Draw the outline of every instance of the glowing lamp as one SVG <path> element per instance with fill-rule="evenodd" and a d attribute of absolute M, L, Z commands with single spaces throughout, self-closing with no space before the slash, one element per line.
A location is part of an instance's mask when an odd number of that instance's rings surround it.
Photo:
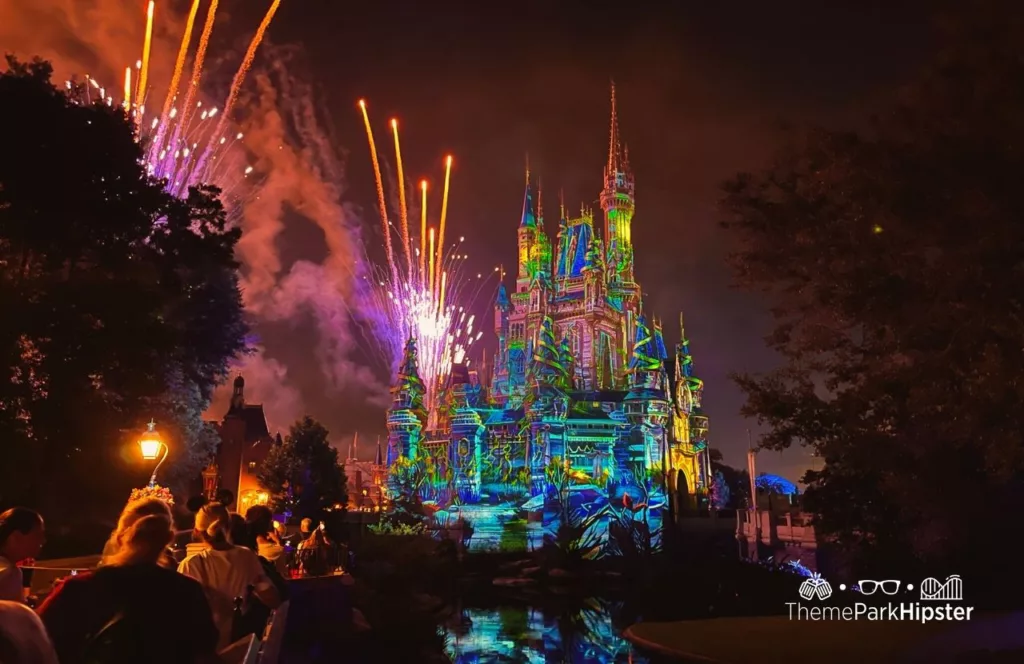
<path fill-rule="evenodd" d="M 138 442 L 144 460 L 154 460 L 160 457 L 155 467 L 151 476 L 149 486 L 152 487 L 156 485 L 156 481 L 157 471 L 167 456 L 168 450 L 155 428 L 155 421 L 151 420 L 147 425 L 147 429 L 143 434 Z"/>
<path fill-rule="evenodd" d="M 139 441 L 142 456 L 144 460 L 155 460 L 159 455 L 163 444 L 159 437 L 158 433 L 154 431 L 147 431 Z"/>

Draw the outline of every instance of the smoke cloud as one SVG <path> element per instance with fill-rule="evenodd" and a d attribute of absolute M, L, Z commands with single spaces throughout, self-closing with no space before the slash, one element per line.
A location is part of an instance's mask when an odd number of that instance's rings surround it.
<path fill-rule="evenodd" d="M 253 402 L 263 402 L 271 431 L 284 430 L 296 419 L 306 413 L 323 420 L 339 438 L 348 432 L 330 402 L 345 401 L 378 409 L 389 401 L 385 383 L 369 369 L 352 313 L 365 254 L 360 239 L 360 219 L 343 200 L 344 171 L 319 114 L 312 89 L 293 73 L 302 67 L 299 49 L 264 43 L 234 113 L 254 175 L 239 184 L 213 182 L 237 194 L 235 217 L 244 231 L 237 252 L 243 267 L 243 299 L 260 339 L 254 354 L 242 359 L 236 370 L 246 378 L 246 397 Z M 133 66 L 141 53 L 145 23 L 146 2 L 124 4 L 123 0 L 11 0 L 0 26 L 0 43 L 23 60 L 37 55 L 53 63 L 57 80 L 88 74 L 119 90 L 125 66 Z M 183 17 L 172 15 L 166 3 L 157 6 L 150 71 L 152 89 L 163 93 L 183 32 Z M 317 258 L 282 259 L 283 233 L 290 224 L 312 223 L 322 232 L 325 248 Z M 206 61 L 218 71 L 204 78 L 204 92 L 213 92 L 210 80 L 224 78 L 221 67 L 237 67 L 243 54 L 239 51 L 229 58 L 220 53 Z M 230 380 L 216 392 L 207 417 L 218 420 L 226 410 L 230 395 Z M 256 27 L 239 20 L 226 21 L 226 14 L 213 31 L 244 32 L 245 41 Z M 219 89 L 208 100 L 220 105 L 227 90 Z M 197 34 L 206 10 L 201 8 L 196 27 Z M 306 345 L 295 353 L 296 337 Z"/>

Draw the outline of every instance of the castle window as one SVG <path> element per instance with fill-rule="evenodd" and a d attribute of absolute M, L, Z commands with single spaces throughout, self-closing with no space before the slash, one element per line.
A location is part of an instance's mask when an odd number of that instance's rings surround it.
<path fill-rule="evenodd" d="M 255 473 L 257 465 L 256 462 L 252 461 L 248 463 L 248 469 L 250 473 Z"/>

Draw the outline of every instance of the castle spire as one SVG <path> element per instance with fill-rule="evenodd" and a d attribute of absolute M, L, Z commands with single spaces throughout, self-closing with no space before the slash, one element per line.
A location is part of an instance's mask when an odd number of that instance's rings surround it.
<path fill-rule="evenodd" d="M 614 80 L 612 80 L 610 89 L 611 91 L 611 108 L 610 131 L 609 153 L 607 169 L 607 173 L 613 175 L 620 170 L 619 165 L 620 148 L 618 126 L 616 102 L 616 92 Z"/>
<path fill-rule="evenodd" d="M 647 371 L 658 371 L 661 367 L 661 361 L 658 355 L 655 338 L 647 324 L 645 317 L 641 312 L 637 319 L 633 353 L 629 365 L 629 371 L 633 373 Z"/>
<path fill-rule="evenodd" d="M 383 466 L 384 462 L 381 445 L 380 435 L 378 435 L 376 445 L 376 451 L 374 463 L 377 466 Z"/>
<path fill-rule="evenodd" d="M 537 218 L 538 226 L 542 228 L 543 226 L 543 218 L 542 195 L 542 179 L 538 176 L 537 199 Z"/>
<path fill-rule="evenodd" d="M 520 226 L 522 228 L 536 228 L 536 218 L 534 214 L 533 203 L 532 188 L 529 180 L 527 180 L 525 188 L 524 197 L 523 209 Z M 529 176 L 529 170 L 526 175 Z"/>

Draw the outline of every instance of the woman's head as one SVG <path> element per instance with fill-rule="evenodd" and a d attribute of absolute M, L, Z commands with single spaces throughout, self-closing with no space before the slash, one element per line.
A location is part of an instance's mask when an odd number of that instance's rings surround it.
<path fill-rule="evenodd" d="M 231 543 L 237 546 L 242 546 L 248 548 L 255 548 L 255 536 L 250 534 L 246 521 L 240 514 L 234 513 L 230 513 L 230 525 L 229 530 Z"/>
<path fill-rule="evenodd" d="M 262 536 L 271 532 L 274 528 L 273 521 L 273 514 L 269 507 L 262 505 L 256 505 L 249 508 L 246 513 L 245 518 L 249 528 L 250 533 L 256 536 Z"/>
<path fill-rule="evenodd" d="M 114 555 L 109 558 L 108 564 L 115 564 L 158 563 L 175 535 L 170 516 L 165 514 L 150 514 L 137 519 L 124 531 L 119 533 L 120 547 Z"/>
<path fill-rule="evenodd" d="M 14 507 L 0 514 L 0 554 L 16 563 L 22 560 L 36 557 L 45 542 L 45 532 L 43 519 L 40 514 L 30 509 L 22 507 Z"/>
<path fill-rule="evenodd" d="M 200 540 L 211 545 L 230 545 L 230 516 L 226 507 L 222 503 L 213 502 L 205 505 L 197 512 L 195 520 L 195 531 Z"/>
<path fill-rule="evenodd" d="M 135 554 L 125 551 L 130 545 L 132 538 L 139 535 L 135 530 L 136 526 L 143 520 L 149 517 L 158 517 L 159 522 L 166 522 L 171 537 L 160 545 L 159 551 L 166 547 L 173 537 L 173 521 L 170 507 L 166 502 L 154 497 L 147 497 L 129 503 L 123 510 L 119 518 L 117 527 L 111 537 L 112 546 L 103 563 L 108 564 L 115 560 L 124 561 L 125 557 L 122 553 L 127 553 L 129 557 L 136 558 Z M 154 537 L 158 540 L 162 538 L 162 534 L 154 531 L 159 529 L 156 522 L 149 522 L 141 532 L 145 532 L 144 537 Z M 146 549 L 151 543 L 147 541 L 139 544 L 142 549 Z"/>

